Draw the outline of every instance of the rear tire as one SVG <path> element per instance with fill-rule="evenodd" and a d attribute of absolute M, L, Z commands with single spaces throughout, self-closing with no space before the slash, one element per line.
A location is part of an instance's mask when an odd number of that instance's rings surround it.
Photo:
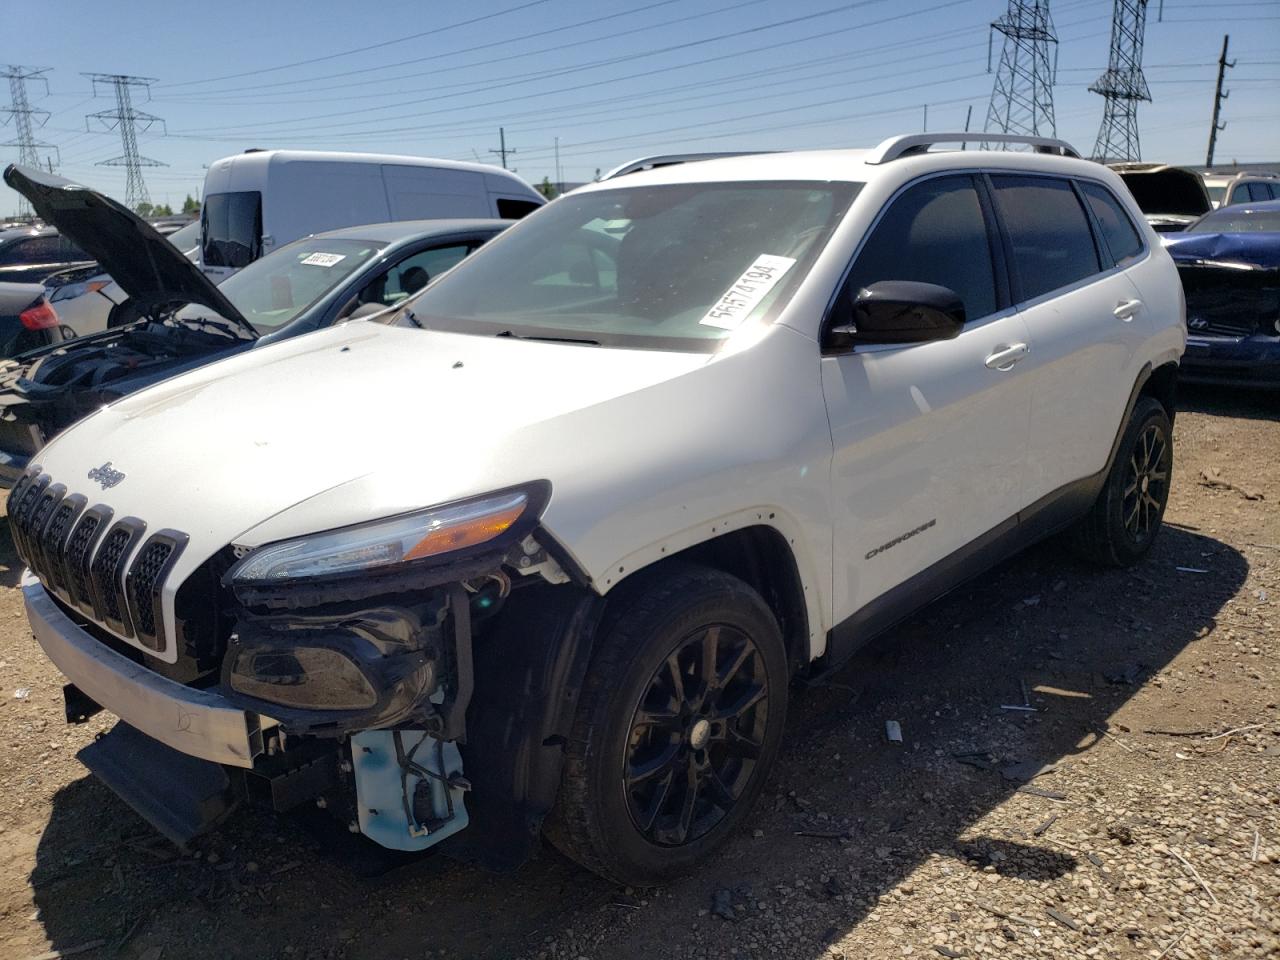
<path fill-rule="evenodd" d="M 734 831 L 758 797 L 777 755 L 784 725 L 789 676 L 783 641 L 776 620 L 758 593 L 736 578 L 711 569 L 681 565 L 644 579 L 629 601 L 620 596 L 600 638 L 584 684 L 566 754 L 564 775 L 557 803 L 546 823 L 546 835 L 560 851 L 595 873 L 618 883 L 639 886 L 659 884 L 690 870 Z"/>
<path fill-rule="evenodd" d="M 1172 427 L 1164 407 L 1154 397 L 1142 396 L 1138 400 L 1121 440 L 1115 460 L 1094 506 L 1069 532 L 1069 540 L 1074 552 L 1084 559 L 1106 566 L 1125 567 L 1139 562 L 1150 549 L 1159 530 L 1168 500 L 1173 462 Z"/>

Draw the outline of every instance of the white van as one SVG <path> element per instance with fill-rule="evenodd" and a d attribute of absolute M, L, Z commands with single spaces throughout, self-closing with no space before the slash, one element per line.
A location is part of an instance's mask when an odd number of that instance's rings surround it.
<path fill-rule="evenodd" d="M 204 184 L 200 267 L 217 282 L 272 250 L 307 235 L 353 225 L 415 219 L 476 218 L 520 219 L 546 202 L 538 192 L 511 172 L 489 165 L 407 156 L 292 150 L 251 150 L 211 163 Z"/>

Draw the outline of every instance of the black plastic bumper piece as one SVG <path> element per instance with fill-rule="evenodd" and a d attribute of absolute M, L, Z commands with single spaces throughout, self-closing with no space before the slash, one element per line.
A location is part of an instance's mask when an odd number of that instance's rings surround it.
<path fill-rule="evenodd" d="M 181 753 L 149 737 L 123 722 L 118 722 L 113 729 L 77 754 L 82 763 L 158 831 L 179 846 L 183 846 L 221 821 L 236 805 L 241 794 L 239 777 L 234 782 L 223 766 Z"/>

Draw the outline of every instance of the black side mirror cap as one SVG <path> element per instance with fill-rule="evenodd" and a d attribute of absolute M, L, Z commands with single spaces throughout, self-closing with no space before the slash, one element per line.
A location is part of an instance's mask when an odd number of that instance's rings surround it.
<path fill-rule="evenodd" d="M 827 330 L 823 345 L 829 350 L 845 350 L 861 344 L 912 344 L 953 338 L 962 330 L 966 317 L 963 301 L 956 292 L 946 287 L 915 281 L 880 281 L 858 290 L 849 306 L 846 321 L 838 322 Z"/>

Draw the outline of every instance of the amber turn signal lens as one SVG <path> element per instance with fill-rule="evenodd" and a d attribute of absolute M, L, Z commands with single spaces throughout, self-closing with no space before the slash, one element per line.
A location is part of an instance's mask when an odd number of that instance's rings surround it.
<path fill-rule="evenodd" d="M 410 549 L 404 556 L 405 560 L 418 559 L 458 550 L 484 543 L 495 538 L 510 528 L 524 511 L 525 503 L 521 503 L 498 512 L 437 529 L 429 533 Z"/>

